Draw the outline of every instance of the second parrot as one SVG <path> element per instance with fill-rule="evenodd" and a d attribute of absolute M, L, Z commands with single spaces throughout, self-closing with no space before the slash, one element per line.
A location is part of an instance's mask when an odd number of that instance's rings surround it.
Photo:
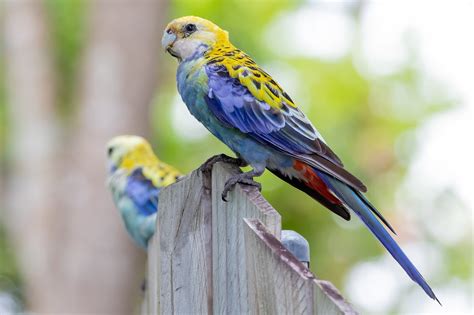
<path fill-rule="evenodd" d="M 141 137 L 124 135 L 113 138 L 107 145 L 108 165 L 108 185 L 112 193 L 114 202 L 119 210 L 128 233 L 139 246 L 146 249 L 149 240 L 155 231 L 158 206 L 158 196 L 160 189 L 173 183 L 182 176 L 174 167 L 160 161 L 153 152 L 151 147 L 147 141 Z"/>

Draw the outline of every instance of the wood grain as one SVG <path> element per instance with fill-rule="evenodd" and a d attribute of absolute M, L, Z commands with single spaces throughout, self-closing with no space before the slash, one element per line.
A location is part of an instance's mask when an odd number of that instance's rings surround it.
<path fill-rule="evenodd" d="M 184 179 L 162 190 L 159 197 L 159 211 L 157 227 L 158 246 L 157 250 L 160 263 L 160 273 L 158 277 L 159 285 L 159 303 L 159 313 L 164 314 L 212 314 L 211 285 L 211 214 L 210 191 L 205 184 L 205 180 L 200 173 L 195 171 Z"/>
<path fill-rule="evenodd" d="M 241 170 L 233 166 L 217 163 L 211 174 L 204 176 L 197 170 L 178 182 L 162 190 L 160 195 L 157 231 L 149 246 L 148 289 L 146 296 L 147 301 L 142 305 L 142 314 L 327 314 L 357 314 L 331 283 L 316 279 L 309 269 L 288 251 L 279 240 L 281 232 L 281 217 L 254 187 L 238 186 L 228 194 L 228 202 L 221 201 L 221 193 L 226 181 Z"/>
<path fill-rule="evenodd" d="M 241 170 L 226 164 L 217 163 L 214 167 L 212 175 L 212 201 L 213 269 L 213 301 L 214 309 L 217 314 L 240 314 L 249 312 L 249 298 L 247 290 L 246 256 L 244 233 L 243 218 L 258 218 L 265 224 L 270 232 L 279 237 L 281 232 L 281 217 L 263 197 L 255 187 L 237 185 L 228 195 L 228 202 L 224 202 L 220 196 L 227 180 Z"/>
<path fill-rule="evenodd" d="M 324 281 L 318 281 L 308 268 L 288 251 L 263 224 L 259 219 L 245 219 L 245 233 L 247 264 L 247 272 L 249 304 L 248 314 L 357 314 L 342 297 L 335 287 Z"/>

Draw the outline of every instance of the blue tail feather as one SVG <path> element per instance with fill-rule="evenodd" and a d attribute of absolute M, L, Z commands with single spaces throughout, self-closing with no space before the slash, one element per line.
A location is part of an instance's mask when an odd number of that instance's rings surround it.
<path fill-rule="evenodd" d="M 374 214 L 374 208 L 364 197 L 362 197 L 350 187 L 336 179 L 324 173 L 317 171 L 320 177 L 333 192 L 357 215 L 377 238 L 406 272 L 412 280 L 419 284 L 429 297 L 441 304 L 432 290 L 423 277 L 413 264 L 384 227 Z"/>

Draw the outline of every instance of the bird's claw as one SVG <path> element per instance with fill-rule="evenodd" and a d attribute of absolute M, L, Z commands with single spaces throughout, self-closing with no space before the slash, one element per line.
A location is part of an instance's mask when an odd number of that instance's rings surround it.
<path fill-rule="evenodd" d="M 221 196 L 223 201 L 226 202 L 228 201 L 227 198 L 228 193 L 234 188 L 237 183 L 251 186 L 256 187 L 261 191 L 262 187 L 261 184 L 253 180 L 253 177 L 249 177 L 247 173 L 241 173 L 243 174 L 239 174 L 232 177 L 225 183 L 223 191 Z"/>
<path fill-rule="evenodd" d="M 249 165 L 243 159 L 239 158 L 235 158 L 228 156 L 224 154 L 220 154 L 213 156 L 207 160 L 200 166 L 198 170 L 203 173 L 210 173 L 212 170 L 214 164 L 220 162 L 222 162 L 235 165 L 239 167 L 243 167 Z"/>

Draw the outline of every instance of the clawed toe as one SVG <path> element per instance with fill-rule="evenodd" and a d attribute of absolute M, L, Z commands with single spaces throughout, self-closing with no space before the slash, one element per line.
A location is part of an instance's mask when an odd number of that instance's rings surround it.
<path fill-rule="evenodd" d="M 199 167 L 199 171 L 203 173 L 210 173 L 212 170 L 214 164 L 219 162 L 223 162 L 236 165 L 240 167 L 243 167 L 248 165 L 245 161 L 240 158 L 235 158 L 228 156 L 224 154 L 220 154 L 214 156 L 210 158 Z"/>
<path fill-rule="evenodd" d="M 256 187 L 261 191 L 261 184 L 255 181 L 254 181 L 252 177 L 248 177 L 248 173 L 243 173 L 230 178 L 226 183 L 223 190 L 221 197 L 223 201 L 228 202 L 227 198 L 228 194 L 235 186 L 238 183 L 251 186 Z"/>
<path fill-rule="evenodd" d="M 199 171 L 200 171 L 203 173 L 210 173 L 214 164 L 218 162 L 219 162 L 219 160 L 223 158 L 224 154 L 219 154 L 221 155 L 217 155 L 213 156 L 207 160 L 199 167 Z"/>

